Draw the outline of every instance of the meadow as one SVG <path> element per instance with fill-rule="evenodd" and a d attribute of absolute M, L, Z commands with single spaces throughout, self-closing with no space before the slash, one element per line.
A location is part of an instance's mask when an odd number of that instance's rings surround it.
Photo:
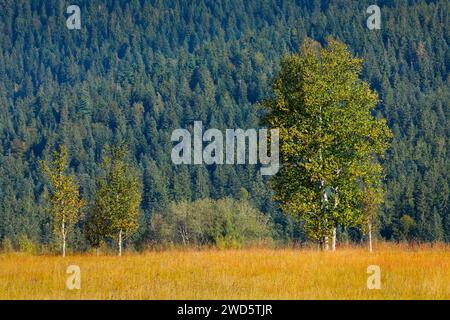
<path fill-rule="evenodd" d="M 138 253 L 127 253 L 123 256 L 85 254 L 65 257 L 16 253 L 0 253 L 0 299 L 450 299 L 450 247 L 445 245 L 410 246 L 402 245 L 384 244 L 378 246 L 372 254 L 362 247 L 341 247 L 335 252 L 322 252 L 312 248 L 295 249 L 291 248 L 278 249 L 256 248 L 228 250 L 210 249 L 176 249 Z M 68 265 L 79 265 L 81 272 L 81 290 L 70 290 L 66 288 L 67 270 Z M 367 284 L 369 265 L 378 265 L 381 270 L 381 288 L 369 290 Z"/>

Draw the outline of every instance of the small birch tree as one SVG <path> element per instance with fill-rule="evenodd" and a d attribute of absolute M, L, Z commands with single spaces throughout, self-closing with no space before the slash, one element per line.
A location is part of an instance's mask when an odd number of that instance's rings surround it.
<path fill-rule="evenodd" d="M 50 198 L 51 206 L 51 210 L 53 214 L 55 231 L 59 239 L 61 237 L 62 245 L 62 256 L 66 257 L 66 245 L 68 232 L 79 219 L 79 213 L 84 205 L 84 201 L 80 198 L 79 190 L 74 180 L 74 176 L 66 174 L 68 163 L 68 154 L 65 146 L 61 146 L 59 152 L 54 151 L 53 158 L 50 164 L 43 162 L 41 162 L 44 172 L 50 181 L 51 185 L 51 193 Z"/>
<path fill-rule="evenodd" d="M 102 232 L 113 238 L 118 243 L 119 255 L 122 256 L 123 241 L 137 230 L 139 217 L 142 188 L 139 176 L 126 162 L 126 150 L 122 147 L 117 147 L 112 149 L 111 156 L 103 159 L 103 165 L 106 175 L 98 181 L 98 187 L 94 199 L 93 220 L 108 224 L 102 227 Z"/>
<path fill-rule="evenodd" d="M 363 230 L 366 230 L 368 236 L 369 248 L 369 252 L 373 252 L 373 242 L 372 240 L 374 223 L 376 219 L 379 208 L 383 201 L 384 196 L 384 192 L 381 187 L 373 186 L 365 187 L 365 191 L 363 197 L 363 208 L 365 215 Z"/>

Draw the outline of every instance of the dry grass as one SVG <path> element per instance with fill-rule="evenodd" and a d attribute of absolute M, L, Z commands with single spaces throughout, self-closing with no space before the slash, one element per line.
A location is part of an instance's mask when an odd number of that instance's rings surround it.
<path fill-rule="evenodd" d="M 450 248 L 446 246 L 412 248 L 385 244 L 377 248 L 376 252 L 369 254 L 365 248 L 340 248 L 335 254 L 311 249 L 288 249 L 196 250 L 173 250 L 126 255 L 122 257 L 83 255 L 64 258 L 52 256 L 33 256 L 16 253 L 0 255 L 0 299 L 450 299 Z M 65 286 L 67 276 L 66 269 L 71 263 L 81 267 L 81 290 L 68 290 Z M 382 274 L 381 290 L 367 290 L 367 265 L 380 265 Z"/>

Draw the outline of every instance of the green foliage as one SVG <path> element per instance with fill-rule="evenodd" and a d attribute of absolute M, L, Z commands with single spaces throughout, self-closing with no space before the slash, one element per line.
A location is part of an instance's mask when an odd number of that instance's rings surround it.
<path fill-rule="evenodd" d="M 362 202 L 362 210 L 365 216 L 365 221 L 361 226 L 363 231 L 368 231 L 367 227 L 369 223 L 371 227 L 377 222 L 377 214 L 379 213 L 380 207 L 383 202 L 385 196 L 384 191 L 381 187 L 376 187 L 372 186 L 367 186 L 363 189 Z"/>
<path fill-rule="evenodd" d="M 280 157 L 282 166 L 279 174 L 272 179 L 275 196 L 284 212 L 298 217 L 305 221 L 305 227 L 310 237 L 322 243 L 326 237 L 331 236 L 333 228 L 340 224 L 346 227 L 361 225 L 365 220 L 362 204 L 366 187 L 375 192 L 380 188 L 382 167 L 376 160 L 383 156 L 387 145 L 387 141 L 391 134 L 384 119 L 375 119 L 371 113 L 377 102 L 376 94 L 370 90 L 368 83 L 361 81 L 359 77 L 363 60 L 353 57 L 345 45 L 329 37 L 327 46 L 323 48 L 316 42 L 306 39 L 299 54 L 287 56 L 281 64 L 281 70 L 274 84 L 274 99 L 266 100 L 264 105 L 267 111 L 263 121 L 271 127 L 280 129 Z"/>
<path fill-rule="evenodd" d="M 84 227 L 84 233 L 88 242 L 92 247 L 96 248 L 100 248 L 102 244 L 109 236 L 112 232 L 110 229 L 110 224 L 109 219 L 107 213 L 102 206 L 97 204 L 102 201 L 98 199 L 89 209 L 85 222 Z M 97 194 L 97 197 L 100 197 L 100 194 Z"/>
<path fill-rule="evenodd" d="M 417 226 L 416 223 L 412 217 L 408 215 L 403 215 L 400 219 L 400 236 L 402 240 L 412 240 L 416 231 Z"/>
<path fill-rule="evenodd" d="M 59 152 L 54 151 L 52 163 L 48 164 L 42 161 L 41 163 L 43 170 L 50 182 L 51 186 L 51 194 L 50 196 L 51 210 L 53 217 L 53 222 L 55 233 L 62 241 L 62 253 L 65 257 L 66 241 L 69 231 L 71 231 L 74 224 L 78 222 L 79 218 L 79 214 L 84 205 L 84 201 L 81 199 L 80 194 L 73 175 L 67 175 L 66 172 L 68 165 L 68 154 L 65 146 L 61 146 Z"/>
<path fill-rule="evenodd" d="M 10 238 L 4 238 L 1 243 L 1 247 L 2 251 L 7 253 L 9 252 L 13 252 L 14 250 L 14 246 Z"/>
<path fill-rule="evenodd" d="M 402 215 L 408 211 L 419 225 L 418 238 L 429 241 L 437 233 L 450 242 L 449 178 L 449 152 L 448 27 L 449 2 L 445 0 L 427 1 L 381 1 L 382 30 L 372 31 L 366 28 L 366 2 L 349 0 L 257 1 L 252 0 L 182 1 L 80 1 L 82 30 L 66 30 L 65 6 L 56 0 L 38 1 L 4 1 L 0 15 L 0 207 L 0 240 L 8 236 L 15 244 L 19 235 L 25 233 L 45 244 L 52 242 L 51 223 L 47 212 L 46 187 L 37 162 L 48 157 L 59 143 L 69 146 L 70 166 L 84 198 L 91 203 L 96 187 L 94 177 L 99 174 L 98 160 L 104 147 L 124 140 L 143 177 L 142 209 L 147 223 L 154 211 L 161 211 L 172 201 L 230 197 L 238 198 L 241 187 L 248 191 L 250 203 L 276 221 L 277 235 L 284 239 L 304 239 L 304 233 L 280 212 L 265 181 L 254 166 L 194 166 L 183 169 L 183 175 L 170 161 L 170 135 L 173 129 L 188 126 L 195 120 L 202 120 L 206 127 L 225 128 L 254 128 L 258 126 L 255 103 L 267 98 L 271 81 L 277 72 L 283 55 L 296 52 L 307 34 L 322 43 L 329 34 L 347 44 L 352 53 L 365 61 L 361 75 L 381 96 L 375 112 L 377 116 L 385 117 L 394 134 L 392 145 L 384 161 L 386 198 L 379 215 L 379 232 L 386 239 L 396 239 L 395 227 Z M 73 227 L 81 230 L 82 224 Z"/>
<path fill-rule="evenodd" d="M 215 244 L 219 249 L 237 249 L 241 247 L 241 243 L 237 240 L 234 238 L 230 236 L 220 236 L 216 239 Z"/>
<path fill-rule="evenodd" d="M 139 174 L 131 167 L 127 161 L 127 151 L 123 146 L 112 148 L 111 156 L 105 156 L 102 165 L 105 175 L 98 180 L 98 185 L 94 197 L 94 203 L 90 214 L 87 220 L 86 230 L 88 238 L 92 245 L 96 247 L 100 246 L 101 241 L 110 236 L 120 242 L 124 239 L 130 236 L 137 230 L 140 212 L 141 193 L 142 187 Z"/>
<path fill-rule="evenodd" d="M 260 240 L 271 238 L 271 226 L 268 218 L 245 201 L 239 201 L 228 198 L 218 200 L 202 199 L 192 202 L 183 201 L 178 203 L 171 203 L 166 211 L 154 215 L 150 222 L 150 229 L 152 233 L 152 238 L 161 243 L 168 243 L 188 245 L 203 245 L 214 244 L 223 248 L 228 247 L 238 247 L 243 244 Z"/>
<path fill-rule="evenodd" d="M 20 252 L 31 254 L 35 253 L 36 249 L 36 247 L 32 240 L 27 237 L 29 236 L 22 234 L 24 235 L 20 235 L 18 239 L 18 248 Z"/>

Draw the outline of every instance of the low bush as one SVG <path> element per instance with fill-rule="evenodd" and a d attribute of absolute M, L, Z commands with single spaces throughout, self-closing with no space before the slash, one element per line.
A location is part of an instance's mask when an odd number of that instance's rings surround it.
<path fill-rule="evenodd" d="M 168 243 L 188 245 L 208 245 L 212 244 L 224 248 L 236 248 L 246 244 L 272 238 L 270 220 L 267 216 L 251 206 L 247 201 L 239 201 L 228 198 L 219 200 L 203 199 L 192 202 L 185 201 L 176 203 L 171 203 L 166 211 L 159 213 L 155 213 L 150 220 L 150 241 L 157 243 Z"/>

